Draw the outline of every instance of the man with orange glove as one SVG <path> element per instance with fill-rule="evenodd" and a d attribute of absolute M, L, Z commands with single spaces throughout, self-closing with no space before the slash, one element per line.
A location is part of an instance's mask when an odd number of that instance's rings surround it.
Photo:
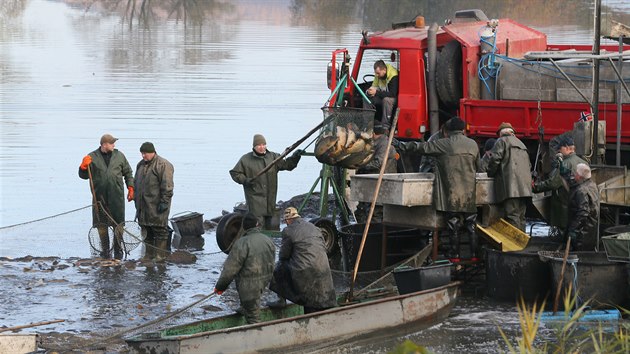
<path fill-rule="evenodd" d="M 86 180 L 91 178 L 90 187 L 96 202 L 93 206 L 93 226 L 98 228 L 101 245 L 101 258 L 110 258 L 110 249 L 108 231 L 108 227 L 115 229 L 114 255 L 115 259 L 123 259 L 122 243 L 122 236 L 116 226 L 125 220 L 124 190 L 122 181 L 123 177 L 128 189 L 127 201 L 132 201 L 134 196 L 134 183 L 132 170 L 124 154 L 115 148 L 115 143 L 118 139 L 109 134 L 104 134 L 100 141 L 100 147 L 84 157 L 79 169 L 79 177 Z"/>

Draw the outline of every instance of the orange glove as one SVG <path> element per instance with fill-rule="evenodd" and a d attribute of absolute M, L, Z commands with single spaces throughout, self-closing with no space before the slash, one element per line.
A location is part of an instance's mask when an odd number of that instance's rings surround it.
<path fill-rule="evenodd" d="M 220 296 L 221 295 L 223 294 L 223 291 L 220 291 L 215 288 L 214 290 L 214 294 L 215 293 Z"/>
<path fill-rule="evenodd" d="M 80 166 L 81 171 L 82 170 L 87 170 L 88 166 L 89 165 L 91 164 L 92 160 L 91 156 L 87 155 L 83 158 L 81 165 Z"/>
<path fill-rule="evenodd" d="M 129 186 L 128 189 L 128 194 L 127 198 L 128 202 L 130 202 L 134 200 L 134 188 L 131 186 Z"/>

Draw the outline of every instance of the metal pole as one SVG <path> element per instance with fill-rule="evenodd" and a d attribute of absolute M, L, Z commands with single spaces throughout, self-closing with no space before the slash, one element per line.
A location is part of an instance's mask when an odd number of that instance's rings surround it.
<path fill-rule="evenodd" d="M 592 164 L 599 164 L 599 155 L 598 157 L 599 149 L 599 134 L 598 130 L 599 126 L 599 88 L 600 66 L 600 60 L 596 58 L 594 59 L 593 80 L 593 94 L 592 98 L 593 106 L 593 143 L 592 145 L 594 149 L 593 154 Z M 600 55 L 600 43 L 601 21 L 601 0 L 596 0 L 595 3 L 594 28 L 594 36 L 593 55 Z"/>
<path fill-rule="evenodd" d="M 428 64 L 429 68 L 428 79 L 429 83 L 428 87 L 429 91 L 428 93 L 429 97 L 429 127 L 431 135 L 437 133 L 439 129 L 439 117 L 438 98 L 436 84 L 437 45 L 437 37 L 438 25 L 434 23 L 428 28 Z"/>
<path fill-rule="evenodd" d="M 622 112 L 623 94 L 622 85 L 624 84 L 623 79 L 622 73 L 623 63 L 623 56 L 620 55 L 618 63 L 618 70 L 620 78 L 619 84 L 617 88 L 617 116 L 616 157 L 616 166 L 620 166 L 621 152 L 620 153 L 621 141 L 621 134 Z M 623 51 L 623 35 L 620 35 L 618 39 L 619 41 L 619 52 L 622 53 Z"/>

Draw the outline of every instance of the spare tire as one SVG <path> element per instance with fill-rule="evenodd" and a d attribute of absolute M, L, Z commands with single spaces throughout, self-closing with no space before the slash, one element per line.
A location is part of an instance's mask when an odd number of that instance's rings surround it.
<path fill-rule="evenodd" d="M 219 247 L 224 253 L 228 254 L 233 244 L 237 239 L 241 237 L 244 232 L 241 227 L 242 222 L 244 215 L 241 213 L 230 213 L 223 216 L 219 222 L 217 226 L 216 233 L 216 240 Z"/>
<path fill-rule="evenodd" d="M 318 227 L 321 231 L 324 238 L 324 243 L 326 252 L 329 257 L 336 254 L 339 250 L 337 229 L 335 225 L 331 220 L 324 218 L 319 217 L 310 220 L 310 224 L 311 223 Z"/>
<path fill-rule="evenodd" d="M 440 52 L 437 59 L 436 70 L 436 87 L 439 99 L 446 107 L 457 107 L 462 96 L 462 52 L 460 42 L 453 40 L 445 45 Z"/>

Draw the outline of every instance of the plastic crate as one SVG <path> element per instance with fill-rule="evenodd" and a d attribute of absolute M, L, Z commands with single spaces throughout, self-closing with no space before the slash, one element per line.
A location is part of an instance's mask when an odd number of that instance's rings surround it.
<path fill-rule="evenodd" d="M 183 213 L 178 214 L 170 219 L 173 228 L 176 233 L 183 237 L 190 236 L 201 236 L 205 231 L 203 228 L 203 214 L 195 212 L 188 211 Z"/>
<path fill-rule="evenodd" d="M 416 268 L 410 267 L 404 267 L 396 268 L 393 273 L 398 290 L 401 295 L 439 287 L 449 284 L 451 280 L 451 262 L 444 262 L 446 263 Z"/>
<path fill-rule="evenodd" d="M 625 233 L 617 234 L 618 235 L 606 236 L 602 237 L 602 241 L 609 261 L 623 262 L 630 263 L 630 231 Z"/>

